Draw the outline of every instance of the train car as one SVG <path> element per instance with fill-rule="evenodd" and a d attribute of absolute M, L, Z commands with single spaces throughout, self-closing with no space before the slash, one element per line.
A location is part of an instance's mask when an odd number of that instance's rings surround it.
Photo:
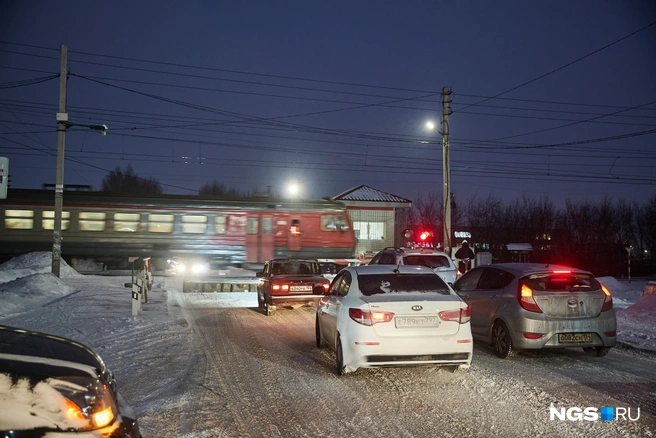
<path fill-rule="evenodd" d="M 87 191 L 66 191 L 63 195 L 62 222 L 62 258 L 74 267 L 80 259 L 93 259 L 111 269 L 128 266 L 128 257 L 152 257 L 155 269 L 165 269 L 170 259 L 201 261 L 215 269 L 227 265 L 249 267 L 262 265 L 265 261 L 274 257 L 347 258 L 354 257 L 356 239 L 345 207 L 342 203 L 325 200 L 305 200 L 249 199 L 225 200 L 178 195 L 129 196 Z M 0 259 L 6 260 L 17 255 L 35 251 L 52 251 L 53 243 L 55 192 L 48 190 L 12 189 L 6 199 L 0 200 Z"/>

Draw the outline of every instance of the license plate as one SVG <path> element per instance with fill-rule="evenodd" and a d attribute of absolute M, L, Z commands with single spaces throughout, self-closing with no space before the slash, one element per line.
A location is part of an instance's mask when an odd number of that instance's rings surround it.
<path fill-rule="evenodd" d="M 400 317 L 395 318 L 397 328 L 402 328 L 425 327 L 435 327 L 439 326 L 439 318 L 436 316 L 428 316 L 424 317 L 408 317 L 404 318 Z"/>
<path fill-rule="evenodd" d="M 290 290 L 291 292 L 306 291 L 312 291 L 312 286 L 310 285 L 306 286 L 290 286 Z"/>
<path fill-rule="evenodd" d="M 592 342 L 593 338 L 592 333 L 566 333 L 558 335 L 558 339 L 560 343 L 571 343 L 588 342 Z"/>

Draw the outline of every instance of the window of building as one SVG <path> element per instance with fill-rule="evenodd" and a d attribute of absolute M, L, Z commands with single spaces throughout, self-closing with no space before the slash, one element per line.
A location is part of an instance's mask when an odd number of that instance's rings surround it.
<path fill-rule="evenodd" d="M 354 222 L 353 226 L 356 238 L 363 240 L 380 240 L 385 238 L 385 222 Z"/>
<path fill-rule="evenodd" d="M 106 213 L 102 212 L 79 212 L 79 231 L 86 231 L 99 232 L 105 230 L 106 223 L 105 221 L 106 217 Z"/>
<path fill-rule="evenodd" d="M 148 214 L 148 231 L 156 233 L 169 233 L 173 231 L 174 217 L 172 214 Z"/>
<path fill-rule="evenodd" d="M 46 230 L 54 230 L 54 221 L 55 211 L 43 211 L 42 216 L 42 228 Z M 68 230 L 70 223 L 70 212 L 62 211 L 62 219 L 61 224 L 62 230 Z"/>
<path fill-rule="evenodd" d="M 214 219 L 214 233 L 217 234 L 225 234 L 226 232 L 226 216 L 216 216 Z"/>
<path fill-rule="evenodd" d="M 202 234 L 206 232 L 207 228 L 207 216 L 195 215 L 183 215 L 182 218 L 182 229 L 183 233 L 187 233 Z"/>
<path fill-rule="evenodd" d="M 4 221 L 6 229 L 33 229 L 33 223 L 34 211 L 30 210 L 6 210 L 5 213 L 5 221 Z"/>
<path fill-rule="evenodd" d="M 125 232 L 137 232 L 139 227 L 140 215 L 139 213 L 114 213 L 114 231 Z"/>
<path fill-rule="evenodd" d="M 247 220 L 247 234 L 258 234 L 258 219 L 256 218 L 249 217 Z"/>

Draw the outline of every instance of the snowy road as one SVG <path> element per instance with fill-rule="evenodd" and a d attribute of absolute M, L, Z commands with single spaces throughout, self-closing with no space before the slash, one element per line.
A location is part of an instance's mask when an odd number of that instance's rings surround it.
<path fill-rule="evenodd" d="M 129 317 L 129 297 L 123 285 L 125 278 L 90 278 L 65 278 L 65 283 L 77 291 L 28 312 L 3 318 L 1 323 L 42 330 L 80 340 L 96 349 L 114 371 L 123 395 L 135 407 L 145 437 L 383 437 L 544 436 L 575 437 L 656 436 L 656 355 L 614 348 L 605 358 L 589 358 L 578 349 L 523 355 L 504 361 L 482 346 L 476 345 L 471 369 L 454 373 L 434 367 L 363 369 L 339 378 L 334 372 L 334 357 L 328 350 L 316 348 L 314 338 L 314 313 L 313 308 L 281 309 L 269 318 L 258 311 L 254 293 L 182 294 L 174 280 L 154 289 L 138 318 Z M 549 405 L 561 408 L 614 406 L 631 408 L 634 418 L 640 407 L 639 420 L 593 421 L 550 420 Z"/>

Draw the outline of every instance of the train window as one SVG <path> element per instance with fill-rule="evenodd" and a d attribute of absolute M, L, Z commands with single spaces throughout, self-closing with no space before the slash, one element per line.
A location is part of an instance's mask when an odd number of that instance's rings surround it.
<path fill-rule="evenodd" d="M 300 225 L 300 220 L 292 220 L 291 223 L 290 232 L 292 236 L 298 236 L 301 234 Z"/>
<path fill-rule="evenodd" d="M 173 224 L 174 216 L 170 214 L 148 214 L 148 231 L 151 232 L 164 233 L 168 233 L 172 232 L 173 228 Z"/>
<path fill-rule="evenodd" d="M 247 220 L 247 234 L 258 234 L 258 219 L 256 218 L 249 217 Z"/>
<path fill-rule="evenodd" d="M 125 232 L 136 232 L 139 226 L 140 214 L 138 213 L 114 213 L 114 231 Z"/>
<path fill-rule="evenodd" d="M 106 223 L 105 221 L 106 217 L 106 213 L 102 212 L 80 212 L 78 217 L 79 227 L 79 231 L 88 231 L 97 232 L 105 230 Z"/>
<path fill-rule="evenodd" d="M 226 216 L 216 216 L 214 219 L 214 233 L 217 234 L 225 234 L 226 230 Z"/>
<path fill-rule="evenodd" d="M 183 215 L 182 218 L 182 229 L 183 233 L 197 233 L 195 234 L 205 233 L 207 229 L 207 216 Z"/>
<path fill-rule="evenodd" d="M 54 221 L 55 211 L 42 211 L 42 228 L 45 230 L 54 230 Z M 62 219 L 61 226 L 62 230 L 66 230 L 69 228 L 70 220 L 70 212 L 62 211 Z"/>
<path fill-rule="evenodd" d="M 272 218 L 268 217 L 266 217 L 262 219 L 262 234 L 267 235 L 272 234 L 272 226 L 273 228 Z"/>
<path fill-rule="evenodd" d="M 327 231 L 344 231 L 348 230 L 348 226 L 345 217 L 340 215 L 326 215 L 322 217 L 322 230 Z"/>
<path fill-rule="evenodd" d="M 6 210 L 5 213 L 5 221 L 4 221 L 6 229 L 33 229 L 33 223 L 34 211 L 30 210 Z"/>

